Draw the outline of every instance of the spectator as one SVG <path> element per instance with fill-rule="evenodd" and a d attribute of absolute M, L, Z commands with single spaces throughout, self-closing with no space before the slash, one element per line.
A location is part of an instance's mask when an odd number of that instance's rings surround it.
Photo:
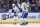
<path fill-rule="evenodd" d="M 31 8 L 31 12 L 34 12 L 35 8 L 36 6 L 37 8 L 37 5 L 35 1 L 33 0 L 32 1 L 30 4 Z"/>
<path fill-rule="evenodd" d="M 29 3 L 33 2 L 31 1 L 33 0 L 29 0 Z"/>
<path fill-rule="evenodd" d="M 2 12 L 8 12 L 8 9 L 3 9 Z"/>
<path fill-rule="evenodd" d="M 2 12 L 2 8 L 1 7 L 0 12 Z"/>
<path fill-rule="evenodd" d="M 0 10 L 1 8 L 1 4 L 2 0 L 0 0 Z"/>
<path fill-rule="evenodd" d="M 40 12 L 40 0 L 36 1 L 38 9 L 38 12 Z"/>
<path fill-rule="evenodd" d="M 36 7 L 34 11 L 34 12 L 38 12 L 38 8 Z"/>
<path fill-rule="evenodd" d="M 9 0 L 9 9 L 12 9 L 12 0 Z"/>

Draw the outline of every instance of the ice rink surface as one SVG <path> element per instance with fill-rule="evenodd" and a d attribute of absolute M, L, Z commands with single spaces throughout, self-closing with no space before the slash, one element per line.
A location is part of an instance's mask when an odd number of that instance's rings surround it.
<path fill-rule="evenodd" d="M 40 27 L 40 23 L 36 24 L 29 24 L 25 25 L 15 24 L 17 25 L 9 24 L 0 24 L 0 27 Z"/>

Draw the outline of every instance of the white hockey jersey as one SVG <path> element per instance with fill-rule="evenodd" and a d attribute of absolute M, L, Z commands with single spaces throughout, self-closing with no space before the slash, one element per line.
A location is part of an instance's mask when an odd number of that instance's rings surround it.
<path fill-rule="evenodd" d="M 13 9 L 15 12 L 19 12 L 20 11 L 16 5 L 14 8 L 9 10 L 9 12 L 12 12 Z"/>
<path fill-rule="evenodd" d="M 23 11 L 24 11 L 28 12 L 29 2 L 25 3 L 24 1 L 21 6 L 22 10 Z"/>

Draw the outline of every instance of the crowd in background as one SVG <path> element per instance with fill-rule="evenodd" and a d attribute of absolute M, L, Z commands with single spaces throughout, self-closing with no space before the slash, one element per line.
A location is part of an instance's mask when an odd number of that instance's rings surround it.
<path fill-rule="evenodd" d="M 13 3 L 16 4 L 17 7 L 17 4 L 20 4 L 24 1 L 26 2 L 29 1 L 29 7 L 28 11 L 31 12 L 40 12 L 40 0 L 29 0 L 25 1 L 27 0 L 0 0 L 0 12 L 8 12 L 11 8 L 12 10 L 12 5 Z"/>

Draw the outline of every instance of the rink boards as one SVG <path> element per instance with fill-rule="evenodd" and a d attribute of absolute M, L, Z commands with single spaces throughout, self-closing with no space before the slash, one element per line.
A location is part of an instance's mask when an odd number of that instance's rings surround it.
<path fill-rule="evenodd" d="M 18 17 L 14 17 L 14 13 L 0 13 L 0 24 L 14 24 L 16 21 L 17 24 L 21 24 L 22 22 L 27 21 L 29 23 L 40 23 L 40 13 L 36 13 L 34 12 L 28 13 L 27 19 L 26 17 L 25 19 L 21 18 L 21 17 L 23 13 L 24 12 L 19 12 L 17 16 Z M 4 20 L 2 19 L 7 18 Z"/>

